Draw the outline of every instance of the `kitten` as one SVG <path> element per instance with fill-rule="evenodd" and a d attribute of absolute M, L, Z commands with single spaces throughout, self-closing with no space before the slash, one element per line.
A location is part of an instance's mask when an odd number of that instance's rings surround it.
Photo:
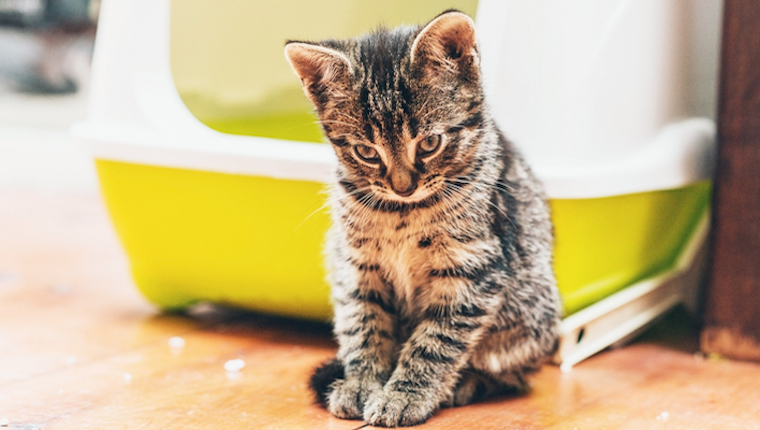
<path fill-rule="evenodd" d="M 447 10 L 425 26 L 382 29 L 358 39 L 286 43 L 285 55 L 302 82 L 306 94 L 315 106 L 324 131 L 339 159 L 330 196 L 332 226 L 327 239 L 326 252 L 335 313 L 334 332 L 340 345 L 336 358 L 319 368 L 311 380 L 318 397 L 334 416 L 351 419 L 362 418 L 372 425 L 392 427 L 422 424 L 440 406 L 463 405 L 505 389 L 525 389 L 526 375 L 534 371 L 556 350 L 560 305 L 552 268 L 553 235 L 548 207 L 541 186 L 514 147 L 502 136 L 488 112 L 483 97 L 473 21 L 465 13 Z"/>

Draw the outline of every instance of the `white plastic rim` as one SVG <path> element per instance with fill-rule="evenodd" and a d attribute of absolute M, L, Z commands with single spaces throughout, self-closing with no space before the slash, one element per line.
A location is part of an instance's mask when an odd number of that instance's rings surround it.
<path fill-rule="evenodd" d="M 617 160 L 572 166 L 551 166 L 533 162 L 535 174 L 541 179 L 550 198 L 561 199 L 594 198 L 678 188 L 700 181 L 712 178 L 714 168 L 715 146 L 715 126 L 712 120 L 705 118 L 693 118 L 664 126 L 658 134 L 636 153 Z"/>
<path fill-rule="evenodd" d="M 73 127 L 72 132 L 89 146 L 95 158 L 165 167 L 319 182 L 327 181 L 337 161 L 330 145 L 233 135 L 217 132 L 200 123 L 183 104 L 173 84 L 169 62 L 169 0 L 103 0 L 95 52 L 89 118 Z M 558 167 L 533 161 L 533 169 L 543 182 L 550 198 L 592 198 L 681 187 L 711 177 L 714 154 L 714 123 L 707 118 L 693 118 L 665 126 L 654 138 L 635 153 L 605 163 Z M 143 26 L 129 25 L 139 19 Z"/>
<path fill-rule="evenodd" d="M 74 127 L 74 134 L 87 141 L 94 158 L 156 166 L 307 181 L 327 182 L 337 161 L 330 145 L 214 133 L 194 138 L 186 136 L 182 138 L 166 136 L 155 132 L 110 124 L 81 123 Z M 667 126 L 643 151 L 625 159 L 588 166 L 556 168 L 533 165 L 534 171 L 544 185 L 548 197 L 556 199 L 572 199 L 595 198 L 677 188 L 712 177 L 714 152 L 714 125 L 710 119 L 692 119 Z"/>

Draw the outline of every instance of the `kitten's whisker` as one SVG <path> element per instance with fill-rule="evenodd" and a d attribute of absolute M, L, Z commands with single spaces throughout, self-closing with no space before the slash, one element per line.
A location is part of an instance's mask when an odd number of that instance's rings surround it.
<path fill-rule="evenodd" d="M 329 206 L 329 202 L 326 202 L 323 204 L 317 209 L 312 212 L 306 217 L 301 222 L 294 230 L 295 231 L 299 230 L 312 216 L 321 211 L 325 209 Z"/>
<path fill-rule="evenodd" d="M 468 181 L 454 179 L 446 182 L 452 185 L 461 187 L 460 183 L 461 184 L 469 185 L 478 190 L 494 190 L 502 192 L 509 192 L 515 190 L 513 189 L 511 190 L 506 188 L 502 188 L 496 185 L 489 184 L 480 182 Z M 502 184 L 506 186 L 508 184 Z"/>
<path fill-rule="evenodd" d="M 444 195 L 446 198 L 442 200 L 446 208 L 441 213 L 451 216 L 454 222 L 459 223 L 461 222 L 460 216 L 456 216 L 456 212 L 462 205 L 461 201 L 455 204 L 451 201 L 458 197 L 458 194 L 454 192 L 454 190 L 444 186 L 443 191 Z"/>
<path fill-rule="evenodd" d="M 378 198 L 372 193 L 367 193 L 357 200 L 358 205 L 353 205 L 349 214 L 349 222 L 357 224 L 364 224 L 368 223 L 368 219 L 374 214 L 373 209 L 376 205 Z"/>
<path fill-rule="evenodd" d="M 368 191 L 371 191 L 370 187 L 364 187 L 360 188 L 357 188 L 356 190 L 349 192 L 346 193 L 345 196 L 351 196 L 362 193 L 369 194 Z"/>
<path fill-rule="evenodd" d="M 348 114 L 342 111 L 335 111 L 339 116 L 347 118 L 353 121 L 356 121 L 356 117 Z"/>
<path fill-rule="evenodd" d="M 456 209 L 456 207 L 452 204 L 451 199 L 455 198 L 453 191 L 447 188 L 443 188 L 444 193 L 444 196 L 447 198 L 442 200 L 443 201 L 445 206 L 446 206 L 445 213 L 447 213 L 452 214 Z M 458 221 L 458 218 L 454 218 L 457 219 Z"/>
<path fill-rule="evenodd" d="M 347 201 L 347 208 L 348 210 L 346 222 L 353 224 L 358 224 L 360 221 L 363 222 L 373 213 L 368 207 L 373 205 L 372 201 L 375 197 L 372 192 L 371 186 L 364 186 L 356 189 L 350 192 L 345 192 L 336 198 L 340 201 Z M 353 202 L 348 199 L 355 195 L 365 193 Z"/>
<path fill-rule="evenodd" d="M 472 178 L 464 176 L 457 176 L 448 180 L 458 182 L 465 184 L 471 184 L 477 186 L 483 186 L 506 192 L 515 191 L 516 188 L 510 184 L 506 183 L 502 181 L 497 181 L 493 184 L 489 184 L 481 182 L 477 182 Z"/>
<path fill-rule="evenodd" d="M 492 202 L 487 198 L 482 199 L 488 204 L 494 208 L 502 215 L 509 219 L 515 228 L 516 227 L 510 217 L 498 206 Z M 453 188 L 456 192 L 464 197 L 464 193 L 466 190 L 462 187 L 457 185 L 450 182 L 447 182 L 448 185 Z M 477 190 L 478 189 L 477 184 L 473 184 Z"/>
<path fill-rule="evenodd" d="M 314 122 L 318 124 L 320 123 L 325 124 L 334 124 L 345 125 L 350 127 L 354 127 L 356 125 L 349 123 L 345 122 L 336 120 L 326 120 L 320 121 L 318 120 Z"/>

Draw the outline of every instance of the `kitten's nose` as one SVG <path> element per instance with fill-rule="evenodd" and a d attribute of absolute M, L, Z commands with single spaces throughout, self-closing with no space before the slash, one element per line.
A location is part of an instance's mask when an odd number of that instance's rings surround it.
<path fill-rule="evenodd" d="M 391 187 L 396 194 L 402 197 L 407 197 L 414 193 L 417 187 L 417 181 L 409 171 L 398 170 L 391 173 L 389 180 Z"/>

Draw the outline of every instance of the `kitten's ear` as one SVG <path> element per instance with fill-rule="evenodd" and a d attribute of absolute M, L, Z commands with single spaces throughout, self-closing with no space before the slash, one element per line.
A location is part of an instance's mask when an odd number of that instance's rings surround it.
<path fill-rule="evenodd" d="M 414 41 L 411 50 L 411 61 L 414 66 L 423 68 L 424 71 L 437 75 L 444 73 L 454 73 L 461 76 L 475 74 L 469 78 L 479 76 L 479 59 L 476 42 L 475 27 L 473 20 L 464 13 L 453 10 L 443 13 L 434 19 L 421 30 Z"/>
<path fill-rule="evenodd" d="M 348 88 L 348 79 L 353 72 L 352 67 L 347 57 L 339 51 L 319 45 L 302 42 L 288 42 L 285 47 L 285 55 L 294 71 L 300 77 L 305 93 L 319 110 L 328 94 Z"/>

